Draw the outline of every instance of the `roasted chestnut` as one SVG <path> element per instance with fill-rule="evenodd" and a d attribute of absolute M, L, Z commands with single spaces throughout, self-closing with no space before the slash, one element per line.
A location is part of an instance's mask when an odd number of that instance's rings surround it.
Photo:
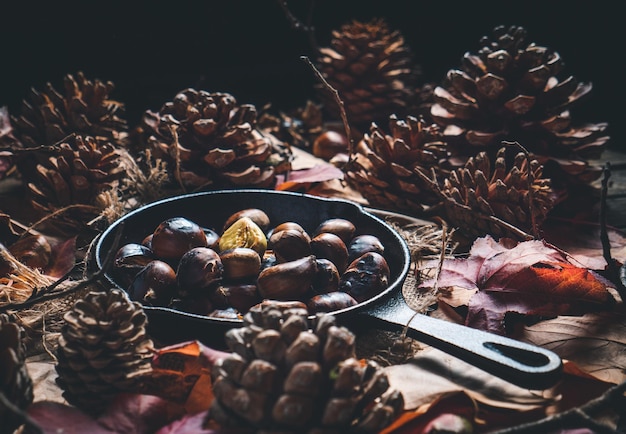
<path fill-rule="evenodd" d="M 216 308 L 223 309 L 230 307 L 232 307 L 243 313 L 247 312 L 250 308 L 262 301 L 262 300 L 258 292 L 256 284 L 223 284 L 218 286 L 215 291 L 211 294 L 210 299 Z"/>
<path fill-rule="evenodd" d="M 340 237 L 346 246 L 348 245 L 354 236 L 356 229 L 355 225 L 350 221 L 346 219 L 340 218 L 332 218 L 326 220 L 319 225 L 314 232 L 314 236 L 323 233 L 332 233 Z"/>
<path fill-rule="evenodd" d="M 348 252 L 348 261 L 351 262 L 368 252 L 374 252 L 384 255 L 384 246 L 380 240 L 376 236 L 369 234 L 362 234 L 353 238 L 347 246 Z"/>
<path fill-rule="evenodd" d="M 250 248 L 242 247 L 238 247 L 221 252 L 219 255 L 223 265 L 223 278 L 233 281 L 237 281 L 249 279 L 255 279 L 260 270 L 261 264 L 261 259 L 257 252 Z"/>
<path fill-rule="evenodd" d="M 265 234 L 256 223 L 247 217 L 242 217 L 236 221 L 229 227 L 224 232 L 220 238 L 219 243 L 219 250 L 223 251 L 239 247 L 246 247 L 255 250 L 259 256 L 263 255 L 267 247 L 267 240 Z"/>
<path fill-rule="evenodd" d="M 310 314 L 313 314 L 323 312 L 329 312 L 346 308 L 356 305 L 358 302 L 348 293 L 340 291 L 336 291 L 323 294 L 319 294 L 309 299 L 307 303 L 307 307 Z"/>
<path fill-rule="evenodd" d="M 156 306 L 167 306 L 174 295 L 175 295 L 177 286 L 176 273 L 170 265 L 160 260 L 154 260 L 150 262 L 138 272 L 129 287 L 128 292 L 131 299 L 146 304 Z"/>
<path fill-rule="evenodd" d="M 268 235 L 270 236 L 274 233 L 279 232 L 285 230 L 292 229 L 301 232 L 310 238 L 309 234 L 306 231 L 301 225 L 295 222 L 288 221 L 280 224 L 273 228 L 270 234 Z"/>
<path fill-rule="evenodd" d="M 341 277 L 339 287 L 340 291 L 347 292 L 359 302 L 366 300 L 377 294 L 383 290 L 388 286 L 390 271 L 387 263 L 384 257 L 380 254 L 376 252 L 367 252 L 352 262 Z"/>
<path fill-rule="evenodd" d="M 188 251 L 196 247 L 207 247 L 207 240 L 203 229 L 197 224 L 184 217 L 175 217 L 166 220 L 159 224 L 153 233 L 151 244 L 151 248 L 156 257 L 174 264 Z"/>
<path fill-rule="evenodd" d="M 321 158 L 327 161 L 334 157 L 338 153 L 344 153 L 348 151 L 349 143 L 345 135 L 333 130 L 329 130 L 320 134 L 314 141 L 312 147 L 312 151 L 314 156 Z"/>
<path fill-rule="evenodd" d="M 278 231 L 274 231 L 269 239 L 269 246 L 272 250 L 278 262 L 288 262 L 311 254 L 310 238 L 307 233 L 296 229 L 285 229 Z"/>
<path fill-rule="evenodd" d="M 143 267 L 153 260 L 155 258 L 152 251 L 147 247 L 141 244 L 133 243 L 128 243 L 119 248 L 114 258 L 113 266 L 117 268 L 128 267 Z"/>
<path fill-rule="evenodd" d="M 331 233 L 320 233 L 311 240 L 310 244 L 312 253 L 318 258 L 323 258 L 328 259 L 335 264 L 340 274 L 345 271 L 348 261 L 348 251 L 346 245 L 339 236 Z"/>
<path fill-rule="evenodd" d="M 251 219 L 264 232 L 268 230 L 270 226 L 270 220 L 265 212 L 257 208 L 249 208 L 237 212 L 231 215 L 226 221 L 223 228 L 223 232 L 235 222 L 243 217 L 247 217 Z"/>
<path fill-rule="evenodd" d="M 113 274 L 122 281 L 125 286 L 128 286 L 133 280 L 138 272 L 150 262 L 156 259 L 150 249 L 142 244 L 132 243 L 128 243 L 119 248 L 114 258 L 113 265 Z"/>
<path fill-rule="evenodd" d="M 200 293 L 221 281 L 223 274 L 223 265 L 220 256 L 214 250 L 204 247 L 196 247 L 186 252 L 181 258 L 176 272 L 177 278 L 179 296 L 184 297 L 196 293 Z"/>
<path fill-rule="evenodd" d="M 299 298 L 310 289 L 316 273 L 316 260 L 314 256 L 310 255 L 296 260 L 277 264 L 262 270 L 257 279 L 257 284 L 259 292 L 262 297 L 267 299 L 286 300 L 294 300 Z"/>
<path fill-rule="evenodd" d="M 338 290 L 340 275 L 334 263 L 327 259 L 323 258 L 316 258 L 316 262 L 317 268 L 315 276 L 312 283 L 313 291 L 318 294 L 333 292 Z"/>
<path fill-rule="evenodd" d="M 208 228 L 203 228 L 207 241 L 207 247 L 208 247 L 214 250 L 219 248 L 218 245 L 219 240 L 220 236 L 217 232 L 212 229 Z"/>

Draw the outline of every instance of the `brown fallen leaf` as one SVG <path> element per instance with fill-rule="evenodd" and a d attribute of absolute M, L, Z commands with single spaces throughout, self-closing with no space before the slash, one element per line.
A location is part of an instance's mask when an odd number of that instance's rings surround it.
<path fill-rule="evenodd" d="M 395 365 L 384 368 L 389 380 L 390 387 L 398 390 L 403 394 L 406 410 L 412 410 L 431 403 L 445 394 L 456 392 L 465 392 L 477 402 L 496 408 L 523 411 L 527 411 L 543 407 L 553 403 L 556 398 L 548 391 L 532 391 L 512 384 L 496 377 L 472 365 L 458 359 L 432 347 L 428 347 L 417 353 L 410 363 Z"/>
<path fill-rule="evenodd" d="M 517 243 L 508 239 L 502 239 L 498 242 L 489 236 L 475 240 L 467 258 L 457 258 L 444 260 L 437 284 L 439 288 L 459 288 L 477 292 L 469 299 L 466 325 L 499 334 L 506 334 L 505 317 L 510 313 L 551 316 L 569 314 L 579 314 L 611 305 L 614 300 L 609 290 L 613 285 L 592 270 L 587 269 L 572 261 L 567 253 L 541 240 L 526 241 Z M 434 287 L 434 280 L 426 280 L 420 284 L 421 289 Z M 426 269 L 438 266 L 434 260 L 421 267 Z"/>
<path fill-rule="evenodd" d="M 156 395 L 183 405 L 187 413 L 191 414 L 206 410 L 210 405 L 213 398 L 211 375 L 211 369 L 217 359 L 224 357 L 227 353 L 206 346 L 200 342 L 195 340 L 180 343 L 158 349 L 153 357 L 152 364 L 152 370 L 141 378 L 140 393 Z"/>
<path fill-rule="evenodd" d="M 551 350 L 555 352 L 562 358 L 575 363 L 581 370 L 602 381 L 618 384 L 626 380 L 626 314 L 616 312 L 595 312 L 576 317 L 568 316 L 560 316 L 556 318 L 543 321 L 523 328 L 518 338 Z"/>

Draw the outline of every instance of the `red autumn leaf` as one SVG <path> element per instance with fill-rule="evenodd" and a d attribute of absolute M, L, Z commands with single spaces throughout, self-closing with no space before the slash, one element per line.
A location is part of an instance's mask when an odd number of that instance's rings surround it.
<path fill-rule="evenodd" d="M 169 400 L 183 405 L 187 413 L 193 414 L 208 409 L 213 398 L 211 375 L 212 366 L 219 359 L 225 357 L 228 353 L 208 347 L 198 341 L 189 341 L 158 349 L 152 360 L 152 371 L 143 377 L 141 392 L 160 396 Z"/>
<path fill-rule="evenodd" d="M 578 265 L 566 253 L 543 241 L 528 241 L 517 243 L 507 239 L 497 242 L 489 236 L 476 240 L 470 251 L 469 258 L 444 260 L 438 283 L 439 288 L 454 287 L 479 291 L 470 298 L 466 325 L 500 334 L 505 334 L 505 317 L 509 312 L 524 315 L 543 315 L 550 316 L 583 313 L 590 309 L 608 305 L 614 301 L 609 291 L 610 283 L 592 271 Z M 433 287 L 434 281 L 424 281 L 420 286 L 425 287 Z"/>
<path fill-rule="evenodd" d="M 116 431 L 112 431 L 103 427 L 95 420 L 73 407 L 56 402 L 46 401 L 39 401 L 31 405 L 28 409 L 28 415 L 42 430 L 43 434 L 52 434 L 61 433 L 70 434 L 83 434 L 87 433 L 94 434 L 116 434 Z"/>

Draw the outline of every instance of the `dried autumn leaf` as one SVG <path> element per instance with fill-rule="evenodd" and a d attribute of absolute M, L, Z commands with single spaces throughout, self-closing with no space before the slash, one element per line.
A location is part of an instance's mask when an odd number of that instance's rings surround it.
<path fill-rule="evenodd" d="M 551 316 L 570 314 L 581 314 L 590 310 L 608 306 L 615 301 L 608 289 L 612 284 L 591 270 L 586 269 L 573 261 L 568 254 L 542 240 L 525 241 L 517 243 L 508 239 L 501 239 L 498 243 L 489 236 L 475 240 L 467 259 L 445 259 L 437 283 L 439 288 L 462 288 L 466 290 L 478 291 L 469 300 L 469 308 L 465 323 L 469 326 L 505 335 L 505 317 L 510 313 Z M 423 288 L 431 288 L 435 281 L 428 280 L 419 285 Z M 436 263 L 425 264 L 424 268 L 435 267 Z"/>
<path fill-rule="evenodd" d="M 114 434 L 118 433 L 105 428 L 100 425 L 92 418 L 74 407 L 56 402 L 43 401 L 33 403 L 29 408 L 27 412 L 29 416 L 42 430 L 42 434 L 56 434 L 61 432 L 68 433 Z"/>
<path fill-rule="evenodd" d="M 338 179 L 343 179 L 343 172 L 339 169 L 329 164 L 318 165 L 311 168 L 293 171 L 289 172 L 286 176 L 282 176 L 278 177 L 278 183 L 275 190 L 290 191 L 302 189 L 306 189 L 313 184 Z"/>
<path fill-rule="evenodd" d="M 519 338 L 525 341 L 538 345 L 556 352 L 560 357 L 575 363 L 583 371 L 599 380 L 616 384 L 626 381 L 626 318 L 623 314 L 612 312 L 598 312 L 583 315 L 578 317 L 562 316 L 524 327 Z"/>
<path fill-rule="evenodd" d="M 398 390 L 402 393 L 405 403 L 405 410 L 412 410 L 431 403 L 448 393 L 463 392 L 467 394 L 477 402 L 494 408 L 521 411 L 527 411 L 543 407 L 552 403 L 555 399 L 549 395 L 549 391 L 544 392 L 546 396 L 537 391 L 532 391 L 512 384 L 432 347 L 427 347 L 417 353 L 410 363 L 391 366 L 384 368 L 391 388 Z"/>
<path fill-rule="evenodd" d="M 211 376 L 211 369 L 216 360 L 229 354 L 209 347 L 198 341 L 188 341 L 158 349 L 155 354 L 152 361 L 152 371 L 142 378 L 141 393 L 157 395 L 183 405 L 187 413 L 192 414 L 208 409 L 213 398 Z"/>

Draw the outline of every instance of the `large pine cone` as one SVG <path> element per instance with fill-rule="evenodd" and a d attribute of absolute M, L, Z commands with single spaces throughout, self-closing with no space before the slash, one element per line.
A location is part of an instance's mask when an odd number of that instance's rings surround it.
<path fill-rule="evenodd" d="M 599 157 L 609 137 L 605 135 L 607 123 L 574 125 L 569 109 L 592 91 L 592 83 L 580 83 L 572 76 L 562 78 L 563 62 L 558 53 L 548 48 L 526 42 L 526 31 L 523 27 L 513 26 L 509 27 L 499 26 L 493 30 L 493 36 L 481 38 L 481 48 L 477 54 L 465 53 L 461 69 L 450 70 L 442 85 L 436 88 L 431 113 L 434 119 L 444 127 L 449 143 L 459 145 L 458 150 L 468 157 L 485 149 L 495 151 L 503 140 L 522 142 L 538 161 L 545 166 L 546 176 L 552 178 L 553 182 L 564 180 L 563 188 L 574 183 L 587 183 L 597 178 L 601 172 L 601 168 L 589 166 L 588 159 Z"/>
<path fill-rule="evenodd" d="M 142 123 L 147 143 L 155 152 L 155 156 L 165 158 L 171 165 L 171 171 L 184 186 L 195 188 L 210 186 L 216 188 L 249 187 L 273 188 L 277 180 L 276 175 L 289 169 L 292 155 L 290 149 L 268 133 L 264 133 L 257 127 L 257 110 L 252 104 L 239 105 L 234 97 L 227 93 L 211 93 L 201 90 L 187 89 L 178 93 L 171 102 L 166 102 L 158 112 L 146 111 L 143 117 Z"/>
<path fill-rule="evenodd" d="M 121 145 L 127 138 L 127 121 L 123 118 L 125 108 L 123 103 L 110 99 L 110 94 L 114 89 L 114 85 L 111 81 L 104 82 L 98 79 L 92 81 L 87 79 L 81 71 L 74 76 L 68 73 L 64 78 L 64 92 L 58 92 L 49 82 L 44 91 L 31 90 L 29 97 L 23 101 L 20 114 L 12 119 L 16 131 L 16 135 L 24 147 L 34 147 L 40 145 L 52 145 L 74 133 L 82 134 L 104 139 Z"/>
<path fill-rule="evenodd" d="M 443 187 L 433 186 L 433 190 L 438 190 L 442 197 L 446 218 L 450 224 L 458 228 L 465 234 L 474 237 L 488 235 L 499 237 L 504 236 L 520 240 L 531 239 L 554 206 L 556 198 L 549 179 L 543 177 L 541 164 L 536 160 L 530 160 L 523 152 L 517 153 L 512 167 L 507 168 L 506 157 L 506 148 L 502 147 L 498 152 L 493 166 L 486 152 L 481 152 L 468 160 L 465 167 L 451 171 L 443 180 Z"/>
<path fill-rule="evenodd" d="M 246 427 L 261 433 L 357 433 L 378 432 L 393 422 L 403 407 L 403 397 L 398 391 L 390 390 L 386 375 L 373 361 L 355 359 L 355 337 L 348 329 L 335 325 L 335 317 L 326 313 L 318 317 L 310 329 L 305 305 L 298 306 L 297 302 L 279 302 L 267 301 L 252 308 L 244 317 L 244 328 L 228 330 L 226 340 L 233 354 L 214 365 L 214 399 L 209 415 L 224 427 L 233 426 Z"/>
<path fill-rule="evenodd" d="M 74 304 L 73 308 L 65 314 L 57 351 L 58 363 L 56 367 L 59 385 L 63 390 L 63 397 L 71 404 L 90 414 L 96 415 L 106 408 L 113 398 L 121 392 L 132 392 L 135 388 L 137 379 L 150 370 L 150 363 L 155 349 L 145 329 L 147 318 L 140 304 L 131 301 L 123 291 L 111 288 L 108 292 L 91 292 Z"/>
<path fill-rule="evenodd" d="M 24 331 L 21 326 L 11 320 L 7 314 L 0 314 L 0 391 L 5 399 L 24 412 L 33 401 L 33 384 L 25 363 Z M 8 409 L 0 401 L 0 434 L 12 434 L 21 424 L 21 419 Z"/>
<path fill-rule="evenodd" d="M 428 174 L 434 167 L 441 173 L 450 169 L 452 164 L 443 135 L 437 125 L 427 125 L 423 118 L 407 117 L 405 121 L 392 114 L 389 119 L 390 134 L 386 133 L 374 123 L 371 125 L 369 134 L 365 134 L 357 149 L 357 158 L 344 167 L 347 181 L 367 199 L 370 205 L 389 210 L 408 212 L 422 212 L 427 205 L 431 205 L 437 201 L 438 197 L 427 183 L 415 172 L 420 169 Z"/>
<path fill-rule="evenodd" d="M 99 214 L 101 206 L 98 202 L 99 195 L 118 186 L 120 179 L 124 176 L 126 168 L 122 148 L 116 147 L 109 142 L 101 141 L 89 136 L 73 135 L 54 148 L 58 151 L 46 161 L 36 166 L 36 171 L 32 178 L 29 172 L 23 174 L 24 181 L 27 185 L 33 207 L 38 211 L 44 213 L 49 213 L 70 205 L 89 205 L 93 211 L 84 210 L 76 214 L 84 217 L 89 215 L 93 217 Z"/>
<path fill-rule="evenodd" d="M 317 62 L 317 66 L 321 74 L 338 93 L 344 105 L 349 122 L 368 126 L 371 122 L 384 121 L 392 114 L 404 115 L 407 107 L 413 97 L 414 85 L 419 74 L 417 66 L 413 62 L 413 55 L 400 32 L 391 30 L 383 19 L 375 19 L 366 23 L 355 20 L 332 32 L 331 46 L 320 48 Z M 317 86 L 319 96 L 329 114 L 336 119 L 340 119 L 340 112 L 333 94 L 321 84 Z"/>

